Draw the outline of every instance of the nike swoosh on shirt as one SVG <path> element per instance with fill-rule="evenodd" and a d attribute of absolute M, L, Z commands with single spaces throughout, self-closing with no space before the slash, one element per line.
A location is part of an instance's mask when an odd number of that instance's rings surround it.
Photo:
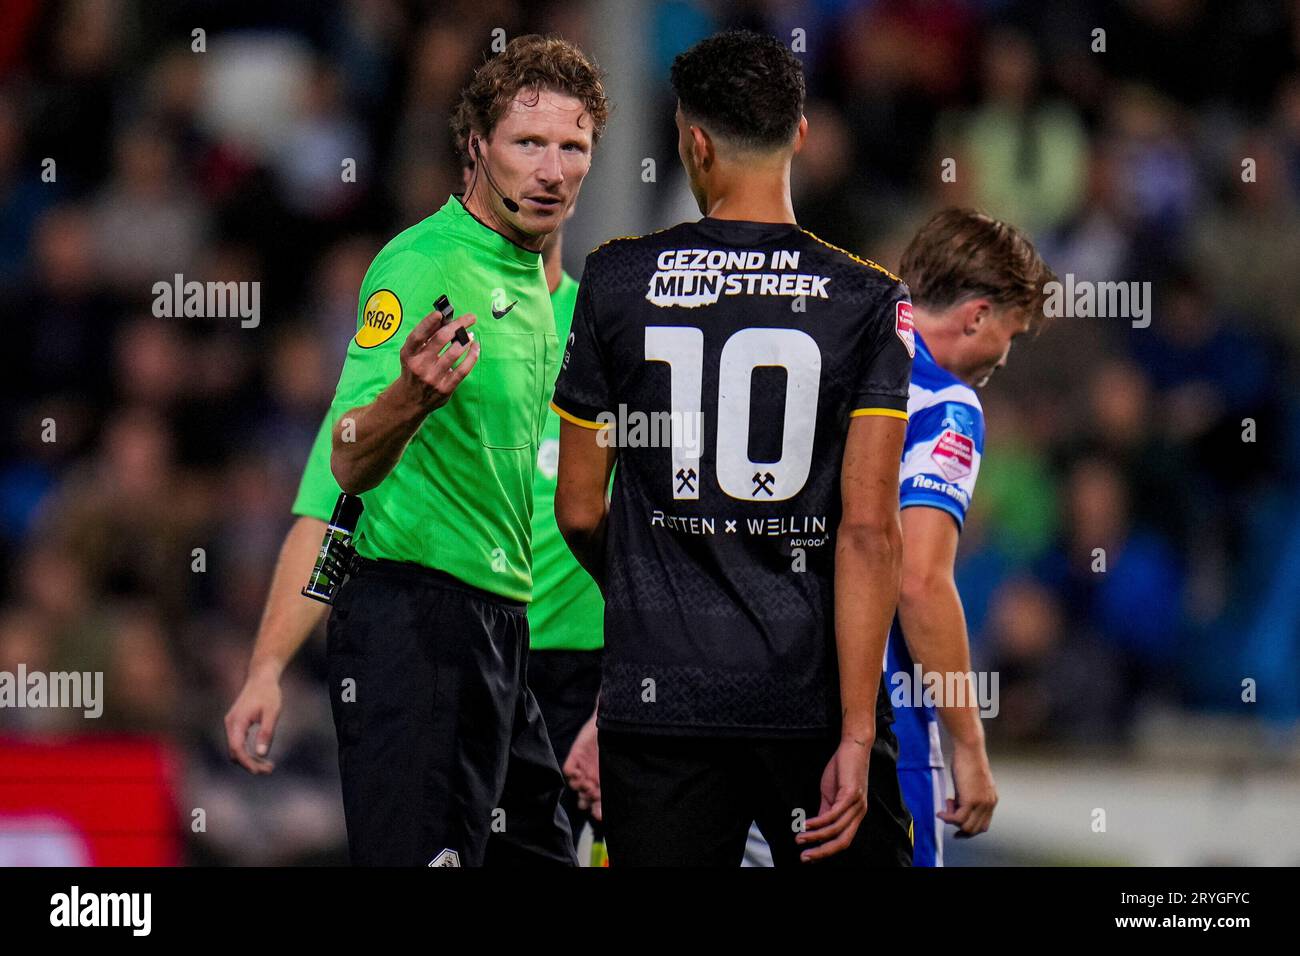
<path fill-rule="evenodd" d="M 499 311 L 494 306 L 491 310 L 493 317 L 498 320 L 502 318 L 512 310 L 519 300 L 516 300 L 504 309 Z"/>

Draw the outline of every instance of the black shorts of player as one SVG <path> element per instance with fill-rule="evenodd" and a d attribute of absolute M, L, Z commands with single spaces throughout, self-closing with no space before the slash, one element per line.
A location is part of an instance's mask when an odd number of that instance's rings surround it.
<path fill-rule="evenodd" d="M 775 867 L 803 865 L 799 855 L 810 847 L 794 843 L 800 820 L 811 820 L 820 813 L 820 777 L 839 744 L 839 736 L 803 739 L 737 738 L 656 735 L 600 731 L 601 798 L 606 842 L 611 866 L 740 866 L 751 821 L 756 823 L 770 846 Z M 911 866 L 911 817 L 903 801 L 897 775 L 897 741 L 888 723 L 879 723 L 868 770 L 868 811 L 849 846 L 816 865 L 875 867 Z"/>
<path fill-rule="evenodd" d="M 468 585 L 451 576 L 418 565 L 386 561 L 367 561 L 341 588 L 327 626 L 328 671 L 351 861 L 356 865 L 453 866 L 548 864 L 577 865 L 571 835 L 559 800 L 565 786 L 535 700 L 527 686 L 528 625 L 524 606 Z"/>
<path fill-rule="evenodd" d="M 561 768 L 580 730 L 595 710 L 601 679 L 601 650 L 534 650 L 530 652 L 528 682 L 541 710 L 550 739 Z M 601 829 L 592 821 L 588 812 L 579 808 L 577 792 L 566 787 L 561 803 L 566 813 L 575 844 L 585 824 L 591 822 L 598 835 Z"/>

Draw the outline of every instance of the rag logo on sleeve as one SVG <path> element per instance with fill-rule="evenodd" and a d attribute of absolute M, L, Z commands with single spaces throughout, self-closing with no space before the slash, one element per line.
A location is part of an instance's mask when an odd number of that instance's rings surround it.
<path fill-rule="evenodd" d="M 373 293 L 366 301 L 363 311 L 362 322 L 355 338 L 357 344 L 364 349 L 373 348 L 391 339 L 401 325 L 402 319 L 402 307 L 396 295 L 388 289 L 382 289 Z"/>

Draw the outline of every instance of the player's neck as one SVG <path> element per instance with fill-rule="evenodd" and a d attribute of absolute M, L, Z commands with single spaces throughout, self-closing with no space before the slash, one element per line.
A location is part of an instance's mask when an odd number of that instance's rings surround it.
<path fill-rule="evenodd" d="M 530 236 L 522 232 L 507 219 L 486 196 L 487 188 L 484 182 L 478 182 L 471 191 L 464 196 L 463 203 L 466 210 L 485 226 L 515 244 L 531 251 L 540 251 L 545 235 Z"/>
<path fill-rule="evenodd" d="M 724 178 L 720 177 L 710 184 L 706 198 L 707 216 L 717 219 L 796 224 L 790 193 L 789 168 L 787 163 L 782 170 L 761 169 L 751 173 L 737 173 Z"/>
<path fill-rule="evenodd" d="M 965 383 L 966 379 L 955 360 L 956 353 L 954 348 L 961 335 L 960 327 L 954 324 L 947 316 L 930 312 L 914 305 L 913 309 L 915 326 L 930 355 L 938 366 L 955 375 Z"/>
<path fill-rule="evenodd" d="M 551 294 L 555 293 L 561 281 L 563 272 L 562 263 L 562 228 L 549 236 L 542 248 L 542 260 L 548 289 Z"/>

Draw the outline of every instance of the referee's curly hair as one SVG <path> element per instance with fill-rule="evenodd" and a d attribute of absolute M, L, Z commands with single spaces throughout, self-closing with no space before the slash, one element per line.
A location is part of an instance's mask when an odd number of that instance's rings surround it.
<path fill-rule="evenodd" d="M 775 37 L 738 29 L 708 37 L 676 57 L 671 69 L 671 82 L 686 120 L 744 150 L 765 151 L 791 144 L 804 112 L 805 82 L 801 62 Z"/>
<path fill-rule="evenodd" d="M 471 130 L 489 139 L 496 125 L 521 91 L 531 91 L 535 98 L 543 90 L 550 90 L 580 99 L 592 121 L 592 146 L 597 143 L 607 123 L 610 107 L 602 85 L 602 72 L 578 46 L 562 38 L 529 34 L 512 39 L 502 52 L 483 63 L 463 90 L 458 104 L 452 113 L 450 124 L 457 152 L 464 157 Z"/>

